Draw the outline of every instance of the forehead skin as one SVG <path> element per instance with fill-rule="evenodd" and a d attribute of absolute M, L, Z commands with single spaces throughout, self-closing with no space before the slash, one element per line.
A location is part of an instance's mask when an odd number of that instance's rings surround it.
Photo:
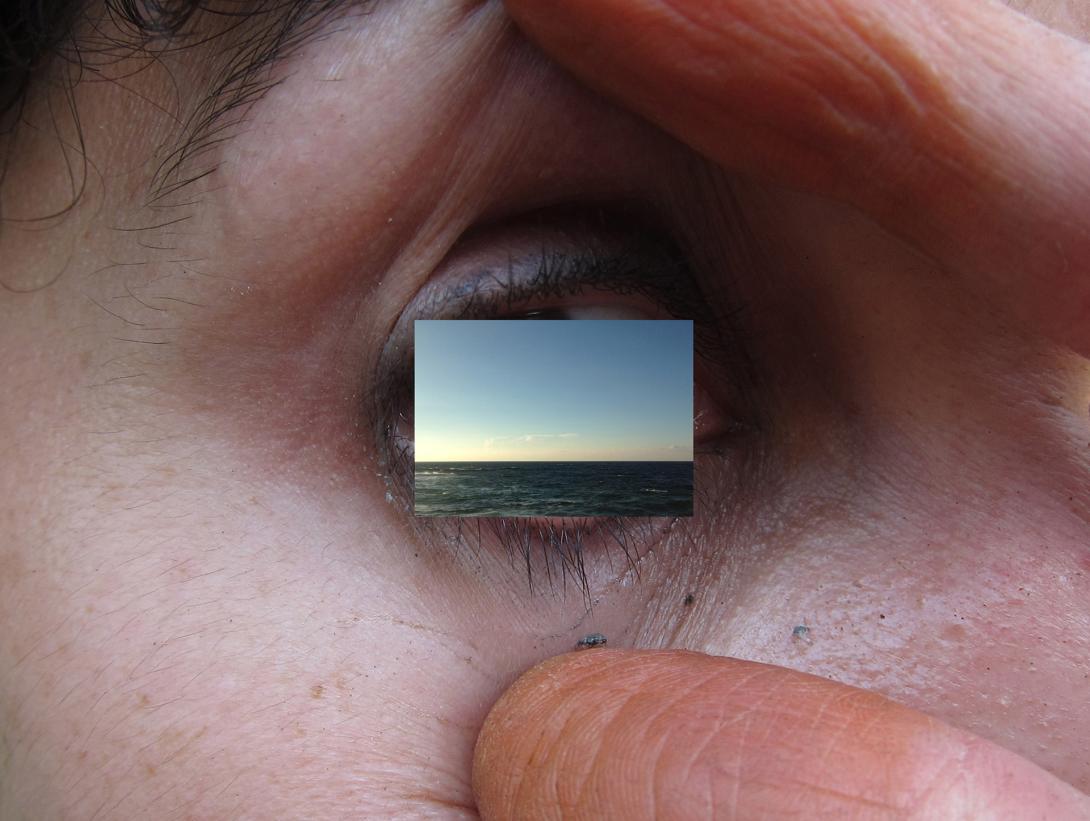
<path fill-rule="evenodd" d="M 149 185 L 179 127 L 168 103 L 176 86 L 183 110 L 202 97 L 201 50 L 173 53 L 121 83 L 88 83 L 78 89 L 89 184 L 75 208 L 45 225 L 6 223 L 0 238 L 5 283 L 36 291 L 0 295 L 0 623 L 0 817 L 474 816 L 468 776 L 473 742 L 487 708 L 518 672 L 598 631 L 614 646 L 683 647 L 777 663 L 877 690 L 1006 745 L 1086 790 L 1090 785 L 1085 666 L 1090 650 L 1086 496 L 1089 371 L 1084 360 L 1016 335 L 919 256 L 844 208 L 726 177 L 659 133 L 580 89 L 518 38 L 495 4 L 387 2 L 365 15 L 340 18 L 276 69 L 281 80 L 207 159 L 217 171 L 152 204 Z M 596 609 L 560 589 L 527 593 L 524 576 L 501 555 L 461 556 L 415 537 L 387 493 L 365 410 L 381 348 L 403 307 L 471 225 L 558 203 L 625 199 L 666 203 L 675 229 L 714 272 L 728 270 L 753 316 L 776 423 L 753 483 L 728 493 L 730 467 L 700 464 L 712 500 L 690 540 L 667 540 L 643 557 L 639 581 L 601 556 L 589 559 Z M 71 199 L 57 145 L 25 138 L 4 190 L 6 216 L 38 216 Z M 47 123 L 49 108 L 40 102 L 27 117 Z"/>

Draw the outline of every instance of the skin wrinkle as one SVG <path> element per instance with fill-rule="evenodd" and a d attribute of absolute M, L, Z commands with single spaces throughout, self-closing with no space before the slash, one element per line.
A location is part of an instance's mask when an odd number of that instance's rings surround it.
<path fill-rule="evenodd" d="M 945 250 L 944 263 L 961 270 L 976 270 L 999 258 L 1008 262 L 992 276 L 1017 286 L 1023 271 L 1056 278 L 1055 285 L 1028 293 L 1019 317 L 1035 330 L 1047 329 L 1052 338 L 1079 348 L 1084 298 L 1081 282 L 1066 275 L 1056 260 L 1080 256 L 1084 238 L 1078 230 L 1038 246 L 1038 238 L 1066 221 L 1068 212 L 1080 210 L 1082 176 L 1074 173 L 1059 178 L 1048 149 L 1038 150 L 1027 139 L 1019 152 L 1010 152 L 1008 132 L 1029 138 L 1030 128 L 1004 128 L 1010 89 L 993 88 L 997 77 L 1011 76 L 1012 64 L 1001 73 L 987 71 L 973 33 L 1011 32 L 1014 28 L 997 8 L 961 2 L 950 9 L 957 14 L 958 48 L 936 61 L 949 73 L 952 66 L 966 63 L 971 67 L 946 80 L 951 87 L 965 89 L 951 124 L 935 121 L 936 132 L 911 132 L 908 137 L 921 160 L 907 168 L 896 164 L 883 168 L 883 174 L 858 175 L 833 173 L 819 179 L 803 164 L 792 172 L 818 189 L 844 197 L 871 212 L 887 226 L 922 247 Z M 742 110 L 738 123 L 716 111 L 716 103 L 704 106 L 648 109 L 649 95 L 632 94 L 635 104 L 673 131 L 683 130 L 696 145 L 727 164 L 747 162 L 775 172 L 779 162 L 768 138 L 748 133 Z M 1017 86 L 1027 111 L 1063 109 L 1062 97 L 1074 91 L 1066 85 L 1044 82 Z M 623 63 L 623 53 L 602 49 L 589 78 L 618 92 L 632 75 L 613 63 Z M 687 84 L 684 65 L 667 64 L 665 52 L 660 56 L 663 70 L 656 74 L 631 66 L 659 94 L 674 72 Z M 1065 55 L 1086 65 L 1069 41 L 1037 32 L 1055 48 L 1056 61 L 1042 61 L 1051 68 Z M 909 26 L 902 25 L 904 39 L 923 54 L 934 53 L 934 46 Z M 748 99 L 744 84 L 730 84 L 731 93 L 712 98 L 733 107 Z M 967 165 L 979 178 L 966 187 L 946 171 L 950 166 Z M 988 230 L 994 219 L 1009 218 L 1021 227 L 1006 234 Z M 1045 306 L 1051 295 L 1072 291 L 1079 294 L 1064 305 Z M 790 125 L 791 112 L 772 110 L 764 120 Z M 727 144 L 714 142 L 717 124 L 738 137 Z M 1006 180 L 1019 177 L 1026 190 L 1008 192 Z M 1072 115 L 1078 121 L 1082 106 L 1074 97 L 1070 102 Z M 1049 133 L 1057 117 L 1042 118 L 1041 127 Z M 980 288 L 989 299 L 1004 286 Z M 976 134 L 973 144 L 961 144 L 959 135 Z M 1039 69 L 1040 62 L 1024 69 L 1032 77 Z M 1004 54 L 1022 54 L 1027 50 L 1007 47 Z M 735 62 L 744 65 L 749 56 L 743 52 Z M 572 54 L 573 63 L 593 60 Z M 732 67 L 724 67 L 724 79 L 732 77 Z M 857 181 L 852 190 L 843 190 L 848 180 Z M 1065 318 L 1057 323 L 1054 314 L 1062 310 Z M 850 146 L 849 156 L 857 155 L 859 146 Z M 970 239 L 962 243 L 950 231 Z M 558 45 L 563 34 L 552 32 Z M 1075 145 L 1053 141 L 1053 145 Z"/>
<path fill-rule="evenodd" d="M 853 722 L 841 722 L 834 732 L 827 735 L 824 746 L 817 754 L 818 760 L 825 760 L 831 757 L 837 751 L 846 733 L 850 730 L 854 735 L 861 736 L 865 735 L 866 726 L 860 728 Z M 826 700 L 818 703 L 813 719 L 812 726 L 818 726 L 824 723 L 823 719 L 832 707 L 834 717 L 839 711 L 839 704 L 830 702 Z M 846 701 L 851 697 L 845 693 L 838 700 Z M 878 721 L 877 716 L 872 716 L 870 721 Z"/>
<path fill-rule="evenodd" d="M 883 101 L 882 108 L 906 110 L 921 118 L 933 111 L 933 101 L 923 101 L 917 89 L 926 88 L 932 93 L 942 89 L 930 75 L 926 83 L 910 82 L 909 78 L 927 73 L 916 54 L 904 50 L 898 57 L 907 65 L 919 70 L 905 71 L 885 53 L 870 42 L 873 33 L 861 17 L 849 15 L 840 4 L 829 4 L 828 12 L 838 21 L 837 34 L 845 30 L 854 32 L 858 56 L 842 48 L 840 43 L 826 42 L 824 51 L 828 58 L 851 66 L 851 73 L 859 76 L 871 92 L 856 94 L 857 99 L 878 98 Z M 812 98 L 819 100 L 838 118 L 844 131 L 855 131 L 861 126 L 868 131 L 882 118 L 871 115 L 861 117 L 844 107 L 840 94 L 830 96 L 825 86 L 818 80 L 811 79 L 811 72 L 804 67 L 795 73 L 796 82 L 809 86 Z M 769 54 L 788 47 L 787 37 L 806 32 L 807 42 L 828 39 L 829 29 L 816 24 L 812 14 L 794 18 L 752 45 L 752 51 Z M 696 17 L 688 5 L 668 2 L 667 6 L 694 29 L 693 41 L 713 21 Z M 782 65 L 795 66 L 796 60 L 778 55 L 767 59 L 769 67 Z M 705 46 L 706 53 L 713 59 L 720 56 L 714 47 Z M 809 48 L 796 49 L 792 52 L 799 56 L 808 55 Z M 761 30 L 747 21 L 747 30 L 755 33 Z M 723 23 L 714 19 L 714 24 L 718 29 Z M 845 73 L 842 67 L 836 74 Z M 872 101 L 872 107 L 880 104 Z"/>
<path fill-rule="evenodd" d="M 880 106 L 913 113 L 917 118 L 934 117 L 937 94 L 941 94 L 942 88 L 914 51 L 902 50 L 898 57 L 907 67 L 898 66 L 868 39 L 867 23 L 845 13 L 842 7 L 834 4 L 829 9 L 840 25 L 833 27 L 839 38 L 844 30 L 853 31 L 860 55 L 854 59 L 839 40 L 822 46 L 822 59 L 837 61 L 851 66 L 850 73 L 860 78 L 859 92 L 852 95 L 850 108 L 845 106 L 843 85 L 836 86 L 831 94 L 825 77 L 845 74 L 843 68 L 831 70 L 819 62 L 801 66 L 787 76 L 810 90 L 798 96 L 809 101 L 815 110 L 796 114 L 791 132 L 795 134 L 797 153 L 818 152 L 825 141 L 814 129 L 813 123 L 828 123 L 835 134 L 875 131 L 875 137 L 864 142 L 888 152 L 888 134 L 896 129 L 886 127 L 876 131 L 875 124 L 884 119 L 867 110 Z M 758 76 L 773 71 L 783 76 L 783 66 L 799 66 L 798 58 L 812 54 L 812 42 L 829 38 L 829 28 L 818 24 L 813 15 L 797 16 L 769 31 L 746 18 L 744 8 L 733 9 L 729 23 L 716 16 L 698 16 L 691 5 L 665 1 L 657 5 L 685 24 L 690 34 L 686 44 L 705 56 L 711 66 L 705 73 L 709 86 L 723 82 L 724 72 L 730 73 L 724 64 L 716 43 L 724 30 L 730 30 L 730 40 L 744 43 L 748 54 L 764 62 L 764 69 L 758 65 L 749 70 Z M 886 69 L 878 76 L 867 64 L 876 64 Z M 791 38 L 804 37 L 802 47 L 793 47 Z M 823 159 L 831 164 L 838 155 L 826 153 Z M 887 168 L 886 164 L 875 159 L 875 168 Z M 917 129 L 922 131 L 935 123 L 929 122 Z M 853 110 L 864 106 L 864 113 Z"/>
<path fill-rule="evenodd" d="M 757 689 L 761 691 L 761 697 L 748 705 L 745 711 L 727 721 L 723 721 L 721 711 L 719 720 L 711 719 L 702 711 L 701 720 L 712 725 L 708 736 L 701 746 L 695 748 L 690 756 L 691 762 L 700 761 L 705 750 L 729 732 L 735 749 L 745 749 L 748 733 L 760 711 L 762 704 L 774 700 L 779 692 L 776 682 L 769 688 L 758 683 L 769 675 L 764 671 L 756 670 L 749 675 L 741 676 L 731 680 L 729 690 L 720 687 L 708 688 L 708 684 L 717 683 L 720 675 L 717 671 L 708 673 L 703 679 L 693 682 L 675 696 L 664 702 L 656 703 L 656 710 L 661 712 L 664 717 L 679 712 L 684 712 L 683 707 L 691 702 L 707 702 L 700 698 L 701 692 L 707 690 L 714 692 L 722 699 L 729 699 L 731 692 L 740 690 Z M 682 765 L 674 759 L 672 748 L 665 761 L 658 756 L 658 751 L 651 752 L 649 758 L 659 761 L 659 767 L 668 766 L 671 770 L 685 772 L 691 765 Z M 664 811 L 669 810 L 669 805 L 653 805 Z M 660 736 L 660 743 L 667 743 L 668 735 Z M 740 724 L 741 731 L 734 729 L 735 724 Z M 670 780 L 678 780 L 672 772 Z M 640 745 L 643 750 L 649 750 L 645 745 Z M 720 765 L 717 761 L 716 768 L 718 773 Z"/>
<path fill-rule="evenodd" d="M 579 733 L 584 745 L 589 742 L 588 757 L 592 764 L 581 771 L 574 771 L 573 766 L 555 766 L 556 779 L 558 796 L 557 809 L 562 811 L 586 805 L 596 792 L 593 786 L 602 764 L 599 752 L 606 743 L 613 721 L 605 723 L 602 731 L 588 738 L 585 733 Z M 567 737 L 574 736 L 570 729 L 574 725 L 583 725 L 582 711 L 572 710 L 566 720 L 560 735 Z M 562 800 L 570 797 L 569 801 Z"/>
<path fill-rule="evenodd" d="M 584 688 L 591 681 L 608 674 L 610 669 L 618 664 L 607 657 L 603 659 L 601 653 L 595 653 L 595 658 L 585 661 L 585 669 L 575 681 L 575 687 Z M 549 665 L 545 663 L 541 670 L 541 679 L 536 679 L 532 684 L 521 678 L 508 692 L 510 698 L 521 695 L 519 688 L 532 689 L 540 693 L 539 698 L 548 698 L 547 683 L 555 687 L 555 680 L 550 681 Z M 531 761 L 539 761 L 539 756 L 532 751 L 542 749 L 548 750 L 552 748 L 547 739 L 556 733 L 549 733 L 546 728 L 552 726 L 549 720 L 541 721 L 542 732 L 533 735 L 531 751 L 527 757 Z M 525 783 L 515 785 L 516 793 L 512 800 L 517 807 L 523 803 L 519 797 L 525 787 Z M 558 782 L 553 782 L 552 788 L 558 803 L 560 799 Z M 568 714 L 565 720 L 570 721 L 576 717 L 574 712 Z M 531 740 L 524 734 L 522 743 L 527 743 Z M 541 770 L 538 768 L 528 771 L 532 774 Z M 542 762 L 542 768 L 548 762 Z M 535 726 L 532 722 L 527 726 Z"/>
<path fill-rule="evenodd" d="M 677 703 L 686 699 L 690 693 L 700 688 L 698 683 L 692 683 L 688 691 L 680 690 L 673 696 L 670 702 L 647 704 L 638 691 L 632 693 L 615 708 L 613 718 L 603 726 L 599 739 L 598 748 L 609 744 L 609 753 L 603 757 L 597 750 L 595 756 L 599 777 L 612 780 L 615 776 L 613 771 L 617 762 L 615 754 L 609 755 L 618 747 L 639 750 L 639 760 L 654 762 L 649 778 L 633 766 L 630 781 L 643 782 L 645 788 L 651 791 L 648 806 L 656 807 L 654 790 L 656 772 L 662 761 L 663 746 L 668 744 L 670 739 L 665 735 L 657 739 L 647 739 L 647 726 L 642 727 L 638 744 L 627 737 L 631 734 L 623 732 L 625 725 L 625 715 L 646 713 L 649 706 L 660 715 L 667 715 L 675 708 Z M 607 771 L 606 765 L 613 765 Z M 601 792 L 599 783 L 597 793 Z M 638 704 L 639 710 L 633 709 Z"/>
<path fill-rule="evenodd" d="M 906 809 L 923 814 L 928 811 L 937 812 L 936 803 L 949 808 L 952 796 L 958 796 L 961 791 L 952 788 L 956 785 L 965 781 L 964 764 L 969 752 L 965 746 L 950 751 L 946 760 L 939 766 L 932 767 L 930 776 L 913 795 L 913 800 L 907 804 Z M 972 817 L 971 809 L 981 813 L 984 807 L 963 808 L 959 817 Z"/>
<path fill-rule="evenodd" d="M 902 797 L 888 800 L 868 797 L 868 795 L 836 789 L 811 780 L 801 774 L 796 778 L 781 775 L 775 780 L 770 780 L 757 772 L 738 773 L 738 783 L 745 782 L 747 801 L 758 800 L 760 789 L 770 789 L 773 795 L 794 784 L 812 795 L 816 794 L 835 799 L 835 805 L 840 807 L 862 805 L 875 809 L 902 812 L 914 804 L 920 792 L 919 786 L 910 779 L 906 785 L 910 791 L 897 793 Z M 634 749 L 632 744 L 623 739 L 612 737 L 616 734 L 611 730 L 621 713 L 627 712 L 630 716 L 641 711 L 635 706 L 642 697 L 637 687 L 629 691 L 629 700 L 618 706 L 616 710 L 610 709 L 611 717 L 606 720 L 606 728 L 602 734 L 595 733 L 590 738 L 608 737 L 611 743 L 610 748 L 616 756 L 616 750 Z M 757 670 L 754 676 L 745 675 L 746 688 L 757 691 L 761 697 L 754 703 L 755 709 L 747 709 L 744 728 L 761 712 L 760 704 L 768 703 L 770 714 L 774 715 L 780 698 L 767 696 L 768 687 L 760 682 L 765 678 L 771 676 L 775 682 L 775 674 L 770 668 Z M 830 715 L 837 716 L 836 723 L 844 728 L 860 729 L 859 724 L 853 720 L 852 715 L 867 716 L 868 710 L 861 705 L 857 708 L 852 708 L 853 701 L 876 702 L 876 698 L 868 694 L 854 693 L 848 696 L 842 694 L 838 698 L 842 700 L 840 706 L 831 710 Z M 710 703 L 721 709 L 724 701 L 715 687 L 707 687 L 713 681 L 711 677 L 703 683 L 695 686 L 677 701 L 674 708 L 694 702 Z M 834 762 L 823 762 L 806 753 L 806 772 L 820 773 Z M 721 784 L 726 773 L 722 757 L 704 759 L 710 766 Z M 727 737 L 735 749 L 742 748 L 748 743 L 746 739 L 747 730 L 736 730 Z M 626 783 L 622 773 L 609 770 L 601 770 L 602 776 L 615 786 Z M 661 812 L 667 812 L 676 808 L 668 796 L 655 799 L 663 803 L 656 804 Z M 581 689 L 587 693 L 587 703 L 593 703 L 603 699 L 593 697 L 597 689 L 592 685 Z M 537 771 L 552 772 L 549 760 L 537 760 L 535 766 Z M 597 762 L 596 767 L 601 768 L 608 762 L 599 756 L 589 755 L 583 760 Z M 570 721 L 572 716 L 579 715 L 592 708 L 580 705 L 564 721 Z M 800 683 L 804 688 L 817 688 L 820 693 L 819 681 Z M 930 768 L 932 772 L 948 769 L 944 764 L 934 764 Z M 706 724 L 707 715 L 702 713 L 702 720 L 690 726 L 697 727 Z M 589 808 L 591 804 L 565 804 L 570 809 L 577 807 Z M 727 731 L 729 725 L 722 725 L 712 737 Z M 637 747 L 649 754 L 650 750 L 646 741 Z M 806 703 L 805 698 L 793 699 L 796 703 Z M 884 743 L 885 736 L 880 734 L 877 740 Z M 707 693 L 702 697 L 699 690 L 707 688 Z M 655 711 L 668 714 L 670 708 Z M 521 807 L 528 808 L 535 805 L 522 803 Z M 665 686 L 664 691 L 672 692 L 672 688 Z M 739 696 L 744 700 L 749 698 L 743 693 Z M 612 677 L 606 676 L 603 681 L 609 682 Z M 818 710 L 819 719 L 825 712 Z M 662 766 L 663 759 L 655 758 Z M 877 782 L 873 785 L 878 788 L 882 782 Z M 642 724 L 645 728 L 650 729 L 650 725 Z M 803 747 L 795 752 L 802 753 Z M 580 796 L 585 797 L 585 793 L 579 792 Z M 560 728 L 559 733 L 564 734 L 564 730 Z M 823 737 L 819 730 L 817 737 Z M 910 761 L 911 757 L 900 760 Z M 765 725 L 766 732 L 771 729 Z M 658 740 L 663 741 L 661 734 Z M 619 763 L 614 759 L 612 764 Z M 766 744 L 767 740 L 760 743 Z"/>
<path fill-rule="evenodd" d="M 719 736 L 726 734 L 728 726 L 736 724 L 741 717 L 741 732 L 731 727 L 731 735 L 736 735 L 738 742 L 733 746 L 736 750 L 745 748 L 746 740 L 752 720 L 751 714 L 745 714 L 728 722 L 724 720 L 724 707 L 720 707 L 719 712 L 707 720 L 710 726 L 707 736 L 698 746 L 694 746 L 685 765 L 671 760 L 670 765 L 684 774 L 683 783 L 691 783 L 695 780 L 691 776 L 697 762 L 704 760 L 708 750 L 714 745 L 720 753 L 716 761 L 716 771 L 727 772 L 722 751 L 722 745 Z M 662 772 L 663 765 L 660 757 L 654 778 L 650 783 L 656 786 L 659 797 L 648 805 L 659 807 L 664 813 L 677 801 L 686 796 L 673 796 L 663 787 L 674 780 L 671 775 Z M 705 817 L 715 817 L 715 796 L 719 791 L 723 782 L 707 779 L 705 805 L 711 813 L 704 812 Z M 736 755 L 733 760 L 734 766 L 734 792 L 738 789 L 737 781 L 740 777 L 741 759 Z"/>
<path fill-rule="evenodd" d="M 670 739 L 664 736 L 657 739 L 647 739 L 646 727 L 644 732 L 640 734 L 640 743 L 632 747 L 640 750 L 643 758 L 653 763 L 648 773 L 642 772 L 639 763 L 635 760 L 631 761 L 625 771 L 621 771 L 627 776 L 628 782 L 643 788 L 644 792 L 644 806 L 659 807 L 659 771 L 666 753 L 670 744 Z M 599 754 L 599 759 L 605 758 Z M 632 799 L 638 804 L 638 800 Z"/>
<path fill-rule="evenodd" d="M 802 780 L 802 778 L 793 778 L 788 774 L 778 774 L 775 781 L 769 781 L 749 775 L 743 779 L 739 773 L 739 782 L 747 786 L 764 786 L 774 791 L 782 790 L 789 784 L 795 784 L 803 788 L 803 792 L 817 793 L 840 799 L 845 806 L 855 806 L 859 804 L 874 809 L 904 812 L 905 807 L 892 805 L 885 801 L 873 801 L 854 792 L 850 793 L 845 790 L 827 788 L 810 780 Z M 817 759 L 827 758 L 837 739 L 833 737 L 830 743 Z M 821 708 L 815 713 L 814 724 L 820 721 L 825 708 Z M 744 733 L 737 741 L 737 746 L 744 748 Z M 841 724 L 841 733 L 846 732 L 849 724 Z M 852 732 L 857 728 L 851 725 Z"/>

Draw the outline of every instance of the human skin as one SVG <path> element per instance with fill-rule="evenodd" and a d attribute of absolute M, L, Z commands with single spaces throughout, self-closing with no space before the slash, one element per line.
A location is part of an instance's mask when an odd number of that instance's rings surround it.
<path fill-rule="evenodd" d="M 1090 561 L 1087 500 L 1090 380 L 1086 343 L 1055 280 L 1035 291 L 1008 273 L 1023 262 L 1004 247 L 1008 275 L 981 280 L 984 261 L 945 255 L 926 232 L 903 235 L 883 216 L 769 179 L 770 167 L 714 160 L 582 86 L 523 39 L 497 3 L 389 3 L 340 19 L 279 68 L 284 80 L 249 111 L 246 126 L 212 151 L 219 169 L 150 209 L 146 193 L 174 124 L 160 109 L 200 99 L 210 44 L 172 54 L 123 82 L 78 86 L 90 174 L 86 192 L 61 220 L 2 225 L 0 314 L 0 625 L 0 818 L 474 817 L 473 749 L 489 708 L 521 672 L 597 631 L 613 648 L 679 648 L 766 663 L 867 689 L 1012 751 L 1030 772 L 1090 790 Z M 406 305 L 427 280 L 541 245 L 524 214 L 585 203 L 632 203 L 676 237 L 716 315 L 739 310 L 738 350 L 719 351 L 702 377 L 725 419 L 742 409 L 757 421 L 697 457 L 698 506 L 695 520 L 642 541 L 635 569 L 606 544 L 587 544 L 589 612 L 577 586 L 528 581 L 493 539 L 472 552 L 414 528 L 395 489 L 373 409 L 382 350 Z M 47 215 L 72 199 L 42 98 L 26 114 L 43 132 L 25 131 L 2 191 L 5 218 Z M 1075 4 L 1027 9 L 1082 35 Z M 459 238 L 483 223 L 502 224 L 465 251 Z M 613 658 L 590 649 L 567 664 Z M 610 305 L 608 293 L 571 299 Z M 1069 256 L 1072 278 L 1086 262 Z"/>

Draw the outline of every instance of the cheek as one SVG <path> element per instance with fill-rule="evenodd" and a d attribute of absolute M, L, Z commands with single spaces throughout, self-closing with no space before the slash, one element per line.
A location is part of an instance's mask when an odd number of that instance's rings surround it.
<path fill-rule="evenodd" d="M 695 586 L 695 603 L 689 608 L 676 605 L 651 617 L 643 630 L 647 636 L 672 635 L 671 644 L 716 654 L 777 664 L 876 691 L 1006 746 L 1076 784 L 1085 784 L 1087 721 L 1079 684 L 1090 648 L 1086 625 L 1090 577 L 1085 571 L 1085 524 L 1073 511 L 1057 509 L 1054 493 L 1030 486 L 1020 475 L 998 469 L 970 483 L 932 488 L 917 482 L 911 495 L 896 487 L 868 498 L 868 491 L 829 495 L 834 483 L 811 484 L 793 512 L 765 520 L 768 527 L 735 530 L 732 540 L 709 548 L 703 562 L 720 567 Z"/>
<path fill-rule="evenodd" d="M 515 674 L 560 647 L 543 646 L 540 618 L 499 617 L 499 606 L 416 550 L 404 537 L 365 514 L 347 515 L 349 498 L 309 499 L 282 487 L 212 478 L 234 472 L 230 462 L 218 462 L 193 483 L 162 484 L 154 494 L 116 493 L 96 527 L 72 532 L 74 546 L 52 555 L 48 581 L 23 586 L 21 628 L 7 637 L 16 662 L 4 687 L 11 737 L 23 757 L 33 750 L 53 762 L 49 782 L 23 778 L 27 792 L 58 795 L 58 814 L 80 814 L 107 801 L 121 816 L 184 810 L 191 815 L 218 817 L 241 799 L 258 815 L 295 816 L 317 803 L 331 806 L 332 816 L 422 811 L 449 804 L 471 805 L 468 781 L 472 748 L 483 713 Z"/>

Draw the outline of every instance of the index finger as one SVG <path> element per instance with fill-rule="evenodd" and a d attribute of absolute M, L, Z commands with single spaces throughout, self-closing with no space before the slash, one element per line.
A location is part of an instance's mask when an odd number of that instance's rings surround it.
<path fill-rule="evenodd" d="M 1090 355 L 1090 138 L 1090 57 L 1084 44 L 1035 23 L 992 0 L 919 0 L 907 3 L 872 0 L 507 0 L 508 9 L 528 34 L 585 81 L 613 96 L 726 167 L 850 202 L 952 271 L 970 276 L 970 286 L 1055 341 Z"/>

